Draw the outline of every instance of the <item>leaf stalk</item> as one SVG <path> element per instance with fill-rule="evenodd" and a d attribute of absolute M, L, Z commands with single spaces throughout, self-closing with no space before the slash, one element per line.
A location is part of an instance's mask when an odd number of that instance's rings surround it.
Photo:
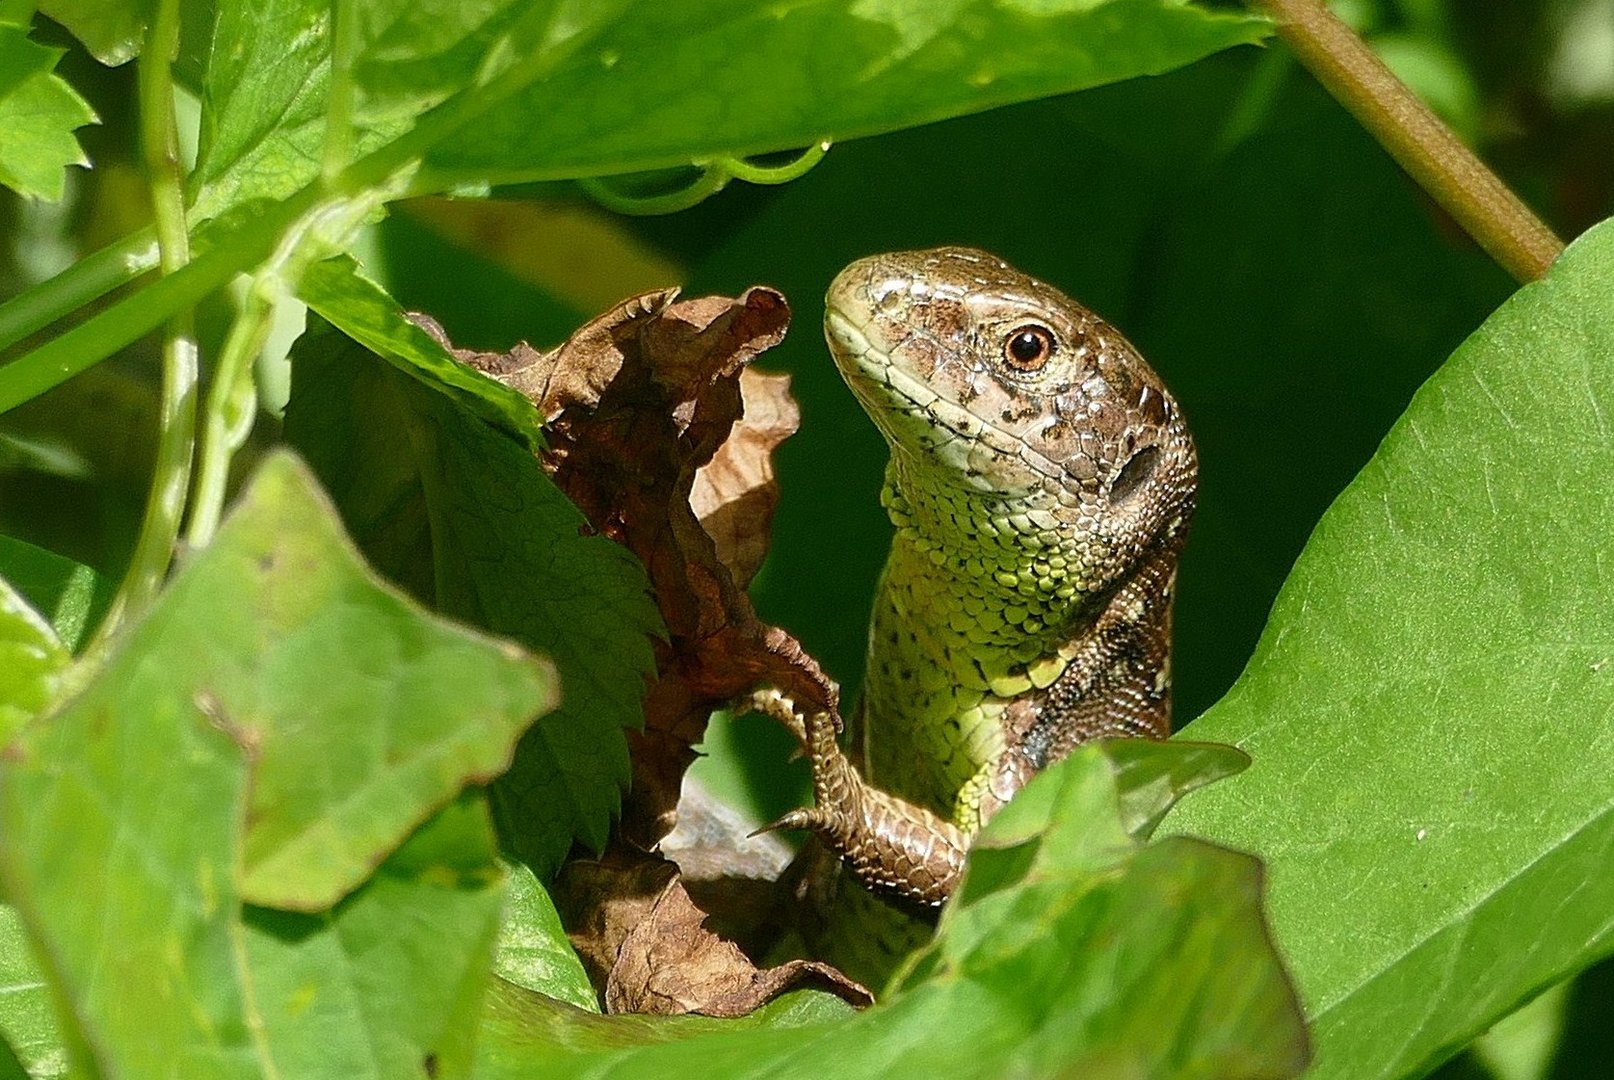
<path fill-rule="evenodd" d="M 189 488 L 194 448 L 199 359 L 192 308 L 185 306 L 171 315 L 164 330 L 158 441 L 152 479 L 140 532 L 125 576 L 96 635 L 99 640 L 112 633 L 123 620 L 141 613 L 160 589 L 171 563 Z M 177 272 L 190 261 L 190 249 L 183 194 L 183 171 L 179 155 L 171 66 L 178 44 L 180 24 L 178 0 L 159 0 L 139 62 L 138 83 L 142 159 L 150 187 L 161 271 L 165 275 Z"/>
<path fill-rule="evenodd" d="M 1563 249 L 1563 242 L 1373 53 L 1366 43 L 1319 0 L 1249 0 L 1253 7 L 1275 19 L 1277 31 L 1304 66 L 1348 109 L 1422 188 L 1500 265 L 1522 283 L 1540 278 Z"/>

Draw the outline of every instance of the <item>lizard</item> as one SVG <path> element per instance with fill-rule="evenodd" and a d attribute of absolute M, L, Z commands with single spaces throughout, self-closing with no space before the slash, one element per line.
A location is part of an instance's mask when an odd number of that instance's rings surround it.
<path fill-rule="evenodd" d="M 1036 773 L 1086 741 L 1108 737 L 1164 738 L 1170 731 L 1170 633 L 1177 564 L 1196 502 L 1198 457 L 1181 409 L 1137 350 L 1111 325 L 1056 289 L 977 249 L 946 247 L 860 258 L 837 275 L 826 294 L 825 335 L 835 364 L 890 448 L 881 499 L 895 530 L 874 602 L 861 700 L 849 723 L 850 754 L 839 749 L 833 716 L 796 714 L 788 701 L 760 694 L 757 706 L 790 722 L 812 762 L 815 806 L 793 810 L 767 828 L 810 829 L 871 891 L 920 908 L 937 908 L 956 887 L 970 837 Z"/>

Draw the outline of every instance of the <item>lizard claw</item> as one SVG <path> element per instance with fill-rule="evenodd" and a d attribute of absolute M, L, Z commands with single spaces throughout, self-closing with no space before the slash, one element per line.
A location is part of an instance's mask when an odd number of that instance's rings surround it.
<path fill-rule="evenodd" d="M 747 834 L 748 839 L 779 830 L 801 830 L 817 832 L 827 826 L 824 816 L 814 808 L 797 808 Z"/>

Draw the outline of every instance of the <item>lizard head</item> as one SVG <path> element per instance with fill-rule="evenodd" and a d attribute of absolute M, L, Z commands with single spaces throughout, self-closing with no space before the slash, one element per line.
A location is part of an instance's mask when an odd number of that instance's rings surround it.
<path fill-rule="evenodd" d="M 1106 580 L 1140 552 L 1181 533 L 1193 508 L 1196 472 L 1194 446 L 1180 410 L 1154 371 L 1116 329 L 1064 294 L 980 250 L 947 247 L 869 257 L 850 264 L 831 284 L 826 302 L 826 335 L 832 353 L 847 383 L 886 438 L 902 471 L 954 489 L 963 502 L 1003 500 L 1044 504 L 1088 548 L 1082 561 Z"/>

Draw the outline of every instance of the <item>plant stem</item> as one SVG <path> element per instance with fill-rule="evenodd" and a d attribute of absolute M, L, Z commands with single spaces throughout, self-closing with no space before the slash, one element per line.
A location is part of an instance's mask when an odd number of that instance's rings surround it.
<path fill-rule="evenodd" d="M 249 225 L 222 235 L 219 244 L 175 272 L 126 297 L 0 369 L 0 412 L 6 411 L 58 385 L 165 323 L 175 312 L 189 307 L 271 253 L 282 231 L 313 203 L 315 192 L 311 187 L 267 209 Z"/>
<path fill-rule="evenodd" d="M 279 272 L 270 269 L 250 280 L 241 308 L 224 343 L 210 389 L 203 421 L 203 434 L 195 494 L 186 536 L 189 547 L 201 548 L 210 542 L 220 522 L 233 454 L 250 432 L 256 406 L 255 386 L 252 379 L 252 361 L 261 350 L 270 325 L 274 304 L 269 292 L 279 284 Z"/>
<path fill-rule="evenodd" d="M 337 180 L 342 170 L 352 163 L 353 142 L 352 115 L 355 92 L 352 70 L 355 57 L 359 49 L 359 20 L 350 0 L 337 0 L 331 4 L 332 24 L 331 72 L 327 101 L 325 135 L 321 157 L 321 177 L 328 184 Z"/>
<path fill-rule="evenodd" d="M 82 306 L 135 279 L 158 265 L 159 252 L 154 230 L 148 227 L 78 261 L 61 273 L 22 292 L 0 306 L 0 350 L 6 349 Z"/>
<path fill-rule="evenodd" d="M 159 437 L 153 475 L 140 531 L 130 565 L 96 637 L 105 638 L 126 618 L 138 616 L 149 604 L 167 576 L 189 487 L 194 446 L 199 361 L 192 308 L 178 310 L 169 320 L 164 335 Z M 162 273 L 172 275 L 188 263 L 190 256 L 170 65 L 177 47 L 180 25 L 178 0 L 161 0 L 154 13 L 139 62 L 138 85 L 142 158 L 150 185 Z"/>
<path fill-rule="evenodd" d="M 1493 259 L 1522 283 L 1539 278 L 1564 247 L 1561 241 L 1383 64 L 1360 37 L 1328 10 L 1322 0 L 1250 0 L 1253 6 L 1274 17 L 1278 32 L 1296 56 Z"/>

